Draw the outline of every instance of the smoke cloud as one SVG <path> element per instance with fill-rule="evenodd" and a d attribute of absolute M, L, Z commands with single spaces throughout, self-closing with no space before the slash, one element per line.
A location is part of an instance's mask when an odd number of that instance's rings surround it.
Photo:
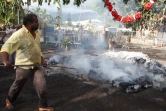
<path fill-rule="evenodd" d="M 85 74 L 95 79 L 103 81 L 108 81 L 111 83 L 115 80 L 120 78 L 122 80 L 118 83 L 127 82 L 131 83 L 134 80 L 140 77 L 145 77 L 145 76 L 149 78 L 152 83 L 153 81 L 153 87 L 158 89 L 161 90 L 166 87 L 166 82 L 165 75 L 166 77 L 165 67 L 159 63 L 151 60 L 148 56 L 140 52 L 129 52 L 125 51 L 115 52 L 108 52 L 95 56 L 87 55 L 83 50 L 78 52 L 71 51 L 71 55 L 68 57 L 66 57 L 66 60 L 63 60 L 65 66 L 71 67 L 75 68 L 79 70 L 79 74 Z M 57 60 L 57 56 L 53 56 L 49 61 L 51 61 L 51 59 Z"/>

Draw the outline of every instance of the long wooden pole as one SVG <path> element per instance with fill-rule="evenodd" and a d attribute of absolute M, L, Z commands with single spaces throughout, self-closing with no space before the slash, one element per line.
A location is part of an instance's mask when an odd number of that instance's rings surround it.
<path fill-rule="evenodd" d="M 12 65 L 12 67 L 19 67 L 32 66 L 37 66 L 35 67 L 43 66 L 41 65 L 30 64 L 28 65 Z M 77 69 L 75 68 L 67 67 L 63 66 L 53 65 L 48 65 L 45 67 L 56 67 L 70 69 Z M 0 67 L 6 67 L 2 64 L 0 64 Z"/>

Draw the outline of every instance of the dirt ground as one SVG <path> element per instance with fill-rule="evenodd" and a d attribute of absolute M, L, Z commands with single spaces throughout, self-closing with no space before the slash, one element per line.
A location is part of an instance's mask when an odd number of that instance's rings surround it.
<path fill-rule="evenodd" d="M 113 87 L 109 84 L 94 81 L 82 76 L 76 76 L 58 68 L 54 69 L 54 74 L 47 76 L 46 75 L 48 94 L 48 101 L 49 105 L 56 109 L 54 111 L 166 111 L 166 92 L 162 92 L 152 88 L 147 89 L 137 93 L 132 94 L 130 93 L 125 93 L 121 88 L 117 87 Z M 33 89 L 32 80 L 28 80 L 26 84 L 22 90 L 19 96 L 14 104 L 14 109 L 9 111 L 38 111 L 38 98 L 34 88 Z M 10 86 L 14 80 L 15 76 L 15 70 L 11 69 L 5 69 L 2 67 L 0 67 L 0 111 L 4 111 L 5 105 L 5 99 Z M 146 49 L 142 49 L 141 46 L 136 48 L 132 47 L 137 45 L 131 45 L 131 49 L 117 49 L 115 50 L 137 51 L 142 52 L 149 55 L 149 57 L 163 64 L 166 64 L 166 57 L 164 51 L 165 48 L 152 47 L 148 46 Z M 48 45 L 42 44 L 42 50 L 44 58 L 47 59 L 53 55 L 58 54 L 64 53 L 53 45 Z M 94 54 L 94 50 L 89 50 L 85 53 Z"/>

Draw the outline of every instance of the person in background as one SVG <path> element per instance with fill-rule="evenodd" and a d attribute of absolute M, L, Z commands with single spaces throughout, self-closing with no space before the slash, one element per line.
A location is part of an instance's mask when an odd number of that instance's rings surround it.
<path fill-rule="evenodd" d="M 2 37 L 0 41 L 2 42 L 0 43 L 4 43 L 4 40 L 7 35 L 10 34 L 14 33 L 16 30 L 14 25 L 10 27 L 9 25 L 6 29 L 6 26 L 4 26 L 3 33 Z"/>
<path fill-rule="evenodd" d="M 33 79 L 33 84 L 39 97 L 39 111 L 53 111 L 53 108 L 49 107 L 48 108 L 47 99 L 46 82 L 44 74 L 44 70 L 42 66 L 40 65 L 47 66 L 47 64 L 44 60 L 41 53 L 40 43 L 40 39 L 39 34 L 37 30 L 39 25 L 37 16 L 34 14 L 28 14 L 24 16 L 23 21 L 23 27 L 14 33 L 12 35 L 4 44 L 1 49 L 1 54 L 3 63 L 6 68 L 8 68 L 12 66 L 9 60 L 9 55 L 16 51 L 16 54 L 15 65 L 17 65 L 16 70 L 16 76 L 15 80 L 11 86 L 8 93 L 8 97 L 6 99 L 6 107 L 7 109 L 11 109 L 13 108 L 13 104 L 18 96 L 21 90 L 28 79 L 31 78 Z"/>
<path fill-rule="evenodd" d="M 42 28 L 40 26 L 38 30 L 40 36 L 42 36 Z"/>
<path fill-rule="evenodd" d="M 15 25 L 12 25 L 10 28 L 10 32 L 11 34 L 17 31 L 17 27 L 16 29 Z M 20 28 L 21 28 L 21 27 L 20 26 Z"/>
<path fill-rule="evenodd" d="M 109 51 L 112 51 L 110 50 L 114 51 L 115 45 L 116 43 L 114 38 L 110 37 L 108 41 L 109 41 Z"/>
<path fill-rule="evenodd" d="M 6 31 L 6 25 L 3 25 L 2 27 L 2 31 Z"/>

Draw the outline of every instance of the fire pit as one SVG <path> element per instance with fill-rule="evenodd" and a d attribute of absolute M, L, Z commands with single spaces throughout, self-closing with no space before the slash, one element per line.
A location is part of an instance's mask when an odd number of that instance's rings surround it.
<path fill-rule="evenodd" d="M 76 55 L 64 56 L 56 55 L 50 58 L 48 62 L 50 64 L 62 64 L 63 66 L 75 68 L 75 69 L 79 70 L 78 76 L 83 74 L 87 76 L 92 79 L 103 82 L 103 83 L 108 82 L 113 86 L 116 87 L 121 87 L 125 92 L 130 93 L 134 93 L 142 90 L 148 88 L 152 87 L 162 91 L 164 88 L 165 90 L 166 82 L 166 78 L 165 80 L 166 72 L 166 67 L 158 62 L 151 60 L 147 55 L 140 52 L 133 52 L 122 51 L 118 52 L 108 52 L 101 54 L 97 56 L 87 55 Z M 74 71 L 65 69 L 71 73 L 74 73 Z"/>

